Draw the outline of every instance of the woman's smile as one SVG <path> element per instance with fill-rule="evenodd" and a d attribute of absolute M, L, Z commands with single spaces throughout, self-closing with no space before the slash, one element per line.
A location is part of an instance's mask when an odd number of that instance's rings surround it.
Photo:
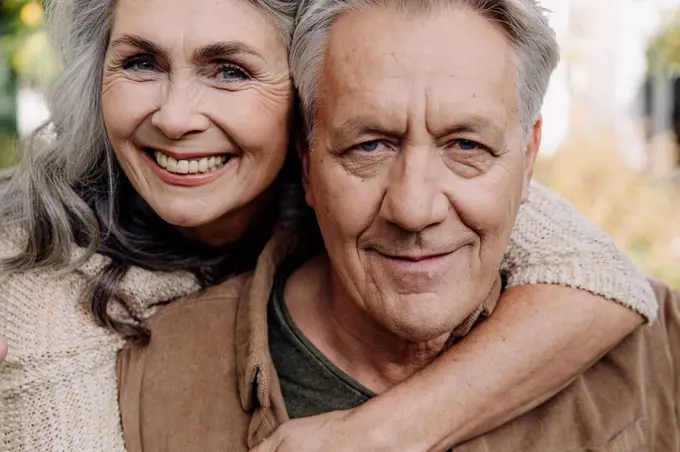
<path fill-rule="evenodd" d="M 184 153 L 180 154 L 170 151 L 157 149 L 149 147 L 142 147 L 141 152 L 144 159 L 161 181 L 171 185 L 187 187 L 195 187 L 205 185 L 214 181 L 236 166 L 238 157 L 233 154 Z"/>

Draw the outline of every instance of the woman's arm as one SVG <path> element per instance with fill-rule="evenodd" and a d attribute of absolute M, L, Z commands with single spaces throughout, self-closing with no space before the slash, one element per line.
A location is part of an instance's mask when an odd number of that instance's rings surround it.
<path fill-rule="evenodd" d="M 9 347 L 9 353 L 0 364 L 0 451 L 90 451 L 125 452 L 117 399 L 116 372 L 116 356 L 124 342 L 113 333 L 95 324 L 85 304 L 78 303 L 78 295 L 83 285 L 71 273 L 52 278 L 53 273 L 24 272 L 4 279 L 0 286 L 0 335 Z"/>
<path fill-rule="evenodd" d="M 0 337 L 0 362 L 2 362 L 5 358 L 7 354 L 8 350 L 7 344 L 5 340 L 4 339 Z"/>
<path fill-rule="evenodd" d="M 32 353 L 24 346 L 17 345 L 16 338 L 9 333 L 7 341 L 12 348 L 10 353 L 0 365 L 0 444 L 8 451 L 30 450 L 41 451 L 64 450 L 125 452 L 117 397 L 115 367 L 117 352 L 121 344 L 112 345 L 103 340 L 97 347 L 84 343 L 83 347 L 66 350 L 56 350 L 39 355 Z M 39 335 L 49 336 L 45 328 Z M 76 340 L 83 337 L 75 333 Z"/>
<path fill-rule="evenodd" d="M 494 315 L 417 375 L 356 409 L 287 422 L 256 451 L 311 452 L 319 445 L 326 444 L 324 451 L 442 451 L 465 440 L 488 431 L 520 415 L 555 394 L 643 322 L 640 312 L 649 320 L 654 319 L 658 307 L 652 291 L 644 277 L 629 263 L 609 238 L 589 223 L 567 203 L 543 188 L 535 186 L 528 204 L 522 208 L 503 267 L 510 289 L 504 292 Z"/>
<path fill-rule="evenodd" d="M 531 186 L 529 201 L 520 210 L 501 269 L 508 279 L 508 287 L 535 284 L 554 284 L 576 288 L 613 300 L 641 314 L 650 322 L 657 316 L 658 304 L 651 287 L 644 275 L 620 252 L 611 238 L 593 225 L 569 203 L 534 181 Z"/>

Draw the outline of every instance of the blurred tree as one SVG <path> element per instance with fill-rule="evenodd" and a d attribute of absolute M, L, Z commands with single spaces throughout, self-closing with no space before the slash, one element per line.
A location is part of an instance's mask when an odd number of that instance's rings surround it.
<path fill-rule="evenodd" d="M 55 55 L 50 46 L 43 24 L 44 7 L 42 1 L 32 0 L 3 0 L 0 9 L 0 131 L 15 133 L 16 129 L 16 98 L 19 85 L 30 87 L 39 91 L 44 90 L 52 79 L 56 76 L 59 66 Z"/>

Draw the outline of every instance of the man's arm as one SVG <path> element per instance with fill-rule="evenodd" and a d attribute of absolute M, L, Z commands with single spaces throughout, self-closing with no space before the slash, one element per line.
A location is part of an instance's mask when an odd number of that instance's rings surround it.
<path fill-rule="evenodd" d="M 647 281 L 617 249 L 609 238 L 588 222 L 570 205 L 541 187 L 534 186 L 529 202 L 521 211 L 503 267 L 511 287 L 503 294 L 493 315 L 437 360 L 415 376 L 354 410 L 291 421 L 285 424 L 256 451 L 279 451 L 315 452 L 318 445 L 331 444 L 326 451 L 442 451 L 465 440 L 488 431 L 522 414 L 558 392 L 643 322 L 640 312 L 650 321 L 656 316 L 658 305 Z"/>

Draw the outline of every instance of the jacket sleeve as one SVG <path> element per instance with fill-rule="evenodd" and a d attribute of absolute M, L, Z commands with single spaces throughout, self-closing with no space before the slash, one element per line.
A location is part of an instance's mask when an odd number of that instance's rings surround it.
<path fill-rule="evenodd" d="M 674 366 L 674 379 L 676 383 L 675 392 L 675 398 L 676 420 L 680 426 L 680 292 L 676 291 L 669 291 L 666 308 L 667 323 L 667 327 L 669 339 Z"/>
<path fill-rule="evenodd" d="M 675 382 L 675 400 L 676 420 L 680 426 L 680 292 L 669 289 L 666 285 L 657 282 L 653 282 L 653 286 L 661 303 L 660 320 L 665 323 L 673 366 L 674 372 L 673 379 Z"/>
<path fill-rule="evenodd" d="M 650 321 L 657 317 L 658 303 L 646 278 L 625 256 L 616 246 L 611 238 L 592 224 L 569 203 L 534 181 L 531 187 L 529 200 L 520 210 L 502 265 L 502 271 L 507 279 L 508 287 L 530 284 L 558 284 L 584 290 L 614 301 L 641 314 Z"/>
<path fill-rule="evenodd" d="M 96 325 L 89 312 L 87 304 L 79 301 L 84 282 L 74 274 L 58 275 L 49 272 L 27 272 L 0 279 L 0 335 L 6 338 L 10 349 L 7 360 L 0 364 L 0 449 L 7 452 L 24 451 L 66 451 L 125 452 L 119 414 L 116 380 L 116 357 L 123 341 L 106 329 Z"/>

